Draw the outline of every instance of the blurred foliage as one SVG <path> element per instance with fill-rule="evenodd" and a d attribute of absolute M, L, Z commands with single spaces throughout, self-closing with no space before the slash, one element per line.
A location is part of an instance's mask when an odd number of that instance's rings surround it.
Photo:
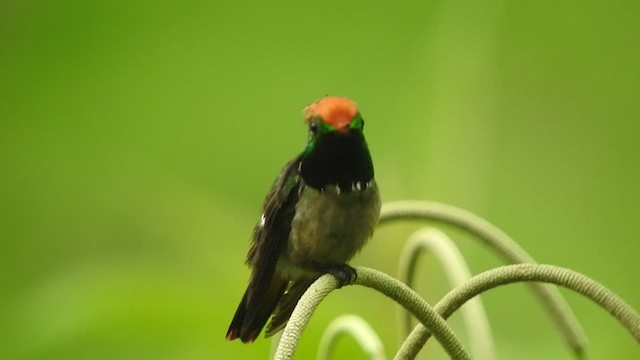
<path fill-rule="evenodd" d="M 366 130 L 384 200 L 429 198 L 467 208 L 501 226 L 540 261 L 577 269 L 610 287 L 638 309 L 640 304 L 637 280 L 640 246 L 634 224 L 640 214 L 640 92 L 639 1 L 493 2 L 404 1 L 392 4 L 361 1 L 294 2 L 106 1 L 6 1 L 0 4 L 0 234 L 1 242 L 0 351 L 5 359 L 195 359 L 266 358 L 270 343 L 262 339 L 251 345 L 224 342 L 224 334 L 250 273 L 242 263 L 263 196 L 281 166 L 303 148 L 306 138 L 300 108 L 326 94 L 350 96 L 358 101 L 368 125 Z M 570 358 L 554 329 L 522 285 L 489 293 L 485 300 L 495 333 L 499 358 Z M 298 353 L 300 358 L 313 358 L 322 330 L 338 313 L 353 312 L 366 318 L 381 335 L 390 355 L 396 347 L 394 305 L 366 289 L 346 288 L 329 296 L 309 326 Z M 596 306 L 567 293 L 591 340 L 592 358 L 627 359 L 638 355 L 638 346 L 628 334 Z M 415 225 L 384 227 L 354 262 L 394 274 L 401 244 Z M 477 243 L 454 233 L 475 272 L 497 265 L 497 260 Z M 441 272 L 425 260 L 420 276 L 420 291 L 432 302 L 446 291 Z M 340 342 L 344 360 L 362 356 L 352 340 Z M 445 357 L 434 342 L 424 350 L 434 358 Z"/>

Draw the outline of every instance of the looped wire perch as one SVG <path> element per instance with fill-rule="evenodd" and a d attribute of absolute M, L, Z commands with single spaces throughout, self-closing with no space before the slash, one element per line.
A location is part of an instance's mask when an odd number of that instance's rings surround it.
<path fill-rule="evenodd" d="M 423 201 L 396 201 L 383 204 L 379 222 L 379 226 L 394 220 L 428 220 L 440 222 L 452 225 L 462 229 L 476 236 L 492 249 L 494 250 L 509 263 L 537 263 L 532 257 L 505 233 L 495 226 L 474 214 L 453 206 L 435 202 Z M 555 287 L 538 283 L 531 283 L 531 289 L 560 331 L 570 348 L 579 356 L 584 352 L 587 342 L 586 335 L 569 306 Z"/>
<path fill-rule="evenodd" d="M 471 273 L 465 260 L 453 241 L 443 232 L 434 228 L 423 228 L 414 232 L 406 243 L 400 256 L 398 267 L 399 279 L 412 288 L 414 283 L 419 256 L 424 252 L 430 252 L 435 256 L 445 273 L 452 288 L 458 287 L 471 278 Z M 480 297 L 477 297 L 468 301 L 460 311 L 470 340 L 472 353 L 475 359 L 491 360 L 495 358 L 494 345 L 490 324 Z M 403 310 L 399 317 L 400 323 L 399 330 L 402 342 L 409 335 L 412 329 L 410 313 Z"/>
<path fill-rule="evenodd" d="M 481 293 L 495 287 L 516 282 L 547 282 L 562 286 L 575 291 L 587 297 L 605 309 L 617 319 L 640 344 L 640 315 L 623 300 L 610 290 L 589 277 L 571 270 L 551 265 L 531 264 L 517 264 L 504 266 L 481 273 L 449 292 L 435 307 L 431 307 L 413 291 L 398 280 L 378 271 L 363 267 L 357 267 L 358 278 L 354 284 L 370 287 L 388 296 L 411 311 L 429 331 L 419 326 L 411 333 L 396 355 L 395 359 L 413 359 L 432 332 L 452 359 L 467 359 L 471 358 L 444 319 L 448 317 L 466 302 Z M 324 275 L 317 280 L 301 298 L 283 332 L 275 354 L 275 360 L 292 359 L 302 333 L 312 314 L 319 304 L 337 285 L 337 281 L 332 275 Z"/>
<path fill-rule="evenodd" d="M 430 330 L 452 359 L 471 359 L 469 354 L 443 318 L 417 294 L 407 286 L 396 279 L 382 272 L 364 267 L 356 267 L 358 276 L 354 284 L 361 285 L 375 289 L 402 305 Z M 332 275 L 323 275 L 308 289 L 299 301 L 295 309 L 283 331 L 274 359 L 279 360 L 288 360 L 292 358 L 302 333 L 315 309 L 324 298 L 337 287 L 337 281 Z"/>

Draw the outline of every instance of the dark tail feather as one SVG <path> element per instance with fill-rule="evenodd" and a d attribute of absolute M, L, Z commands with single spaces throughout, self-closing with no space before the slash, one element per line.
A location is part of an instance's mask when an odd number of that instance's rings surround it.
<path fill-rule="evenodd" d="M 244 294 L 229 327 L 226 337 L 227 340 L 233 340 L 239 337 L 243 343 L 253 342 L 257 337 L 267 322 L 285 291 L 289 281 L 282 279 L 275 273 L 270 282 L 265 294 L 250 293 L 251 289 L 251 284 Z"/>
<path fill-rule="evenodd" d="M 299 300 L 309 287 L 315 282 L 316 278 L 300 278 L 294 282 L 280 302 L 270 323 L 266 331 L 265 337 L 270 337 L 285 327 L 295 308 Z"/>
<path fill-rule="evenodd" d="M 247 289 L 244 294 L 236 311 L 227 332 L 226 339 L 229 340 L 233 340 L 240 337 L 240 332 L 246 312 L 246 301 L 248 289 Z"/>

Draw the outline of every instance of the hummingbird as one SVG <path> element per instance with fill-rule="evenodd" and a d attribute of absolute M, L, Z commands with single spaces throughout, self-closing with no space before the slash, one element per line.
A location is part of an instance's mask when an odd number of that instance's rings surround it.
<path fill-rule="evenodd" d="M 308 139 L 303 152 L 287 163 L 274 182 L 264 201 L 262 215 L 254 228 L 246 262 L 252 269 L 249 283 L 226 333 L 226 340 L 240 339 L 244 343 L 253 342 L 271 318 L 265 337 L 272 336 L 285 326 L 301 296 L 318 277 L 327 273 L 335 276 L 340 287 L 356 280 L 357 272 L 346 263 L 361 249 L 372 235 L 378 220 L 381 203 L 370 153 L 363 133 L 364 121 L 354 101 L 344 97 L 327 96 L 302 109 L 308 130 Z"/>

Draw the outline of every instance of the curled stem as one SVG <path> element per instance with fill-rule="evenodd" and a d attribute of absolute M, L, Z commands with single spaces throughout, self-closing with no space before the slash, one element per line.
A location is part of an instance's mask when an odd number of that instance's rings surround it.
<path fill-rule="evenodd" d="M 366 321 L 360 317 L 355 315 L 342 315 L 331 322 L 321 338 L 317 358 L 320 360 L 329 360 L 337 339 L 340 335 L 345 334 L 352 336 L 359 344 L 368 357 L 373 360 L 386 360 L 386 356 L 384 351 L 384 347 L 379 337 Z"/>
<path fill-rule="evenodd" d="M 439 314 L 416 293 L 406 285 L 388 275 L 378 271 L 364 267 L 356 267 L 358 277 L 354 283 L 375 289 L 401 304 L 417 318 L 434 336 L 442 345 L 444 349 L 452 359 L 471 359 L 470 356 L 449 326 Z M 292 359 L 294 353 L 302 333 L 311 316 L 321 301 L 333 290 L 337 288 L 337 281 L 332 275 L 323 275 L 311 285 L 299 301 L 282 334 L 275 356 L 276 360 Z"/>
<path fill-rule="evenodd" d="M 551 283 L 568 288 L 581 294 L 595 302 L 610 313 L 629 331 L 636 341 L 640 343 L 640 315 L 623 300 L 610 290 L 593 279 L 572 270 L 551 265 L 531 264 L 519 264 L 499 267 L 482 273 L 475 276 L 468 281 L 452 290 L 434 307 L 446 319 L 468 300 L 487 290 L 500 286 L 516 282 L 542 282 Z M 409 336 L 396 355 L 395 359 L 413 359 L 429 337 L 429 331 L 419 324 Z"/>
<path fill-rule="evenodd" d="M 438 221 L 456 226 L 476 236 L 510 263 L 535 263 L 534 259 L 512 239 L 501 230 L 485 220 L 467 211 L 448 205 L 434 202 L 418 201 L 398 201 L 383 204 L 379 222 L 381 225 L 396 220 L 418 219 Z M 587 342 L 584 332 L 569 306 L 556 288 L 545 284 L 533 283 L 530 288 L 538 298 L 551 319 L 555 322 L 565 340 L 572 350 L 579 356 L 584 352 Z"/>
<path fill-rule="evenodd" d="M 423 228 L 413 233 L 404 247 L 399 262 L 399 274 L 400 280 L 406 283 L 409 287 L 413 287 L 417 264 L 419 256 L 423 251 L 431 252 L 436 257 L 447 276 L 452 288 L 462 285 L 466 281 L 471 278 L 471 273 L 463 257 L 452 240 L 440 230 L 432 228 Z M 469 337 L 474 358 L 489 360 L 495 358 L 494 343 L 488 319 L 480 298 L 478 297 L 471 300 L 461 309 L 464 323 Z M 404 317 L 400 315 L 402 339 L 406 338 L 411 333 L 411 314 L 403 310 Z"/>

